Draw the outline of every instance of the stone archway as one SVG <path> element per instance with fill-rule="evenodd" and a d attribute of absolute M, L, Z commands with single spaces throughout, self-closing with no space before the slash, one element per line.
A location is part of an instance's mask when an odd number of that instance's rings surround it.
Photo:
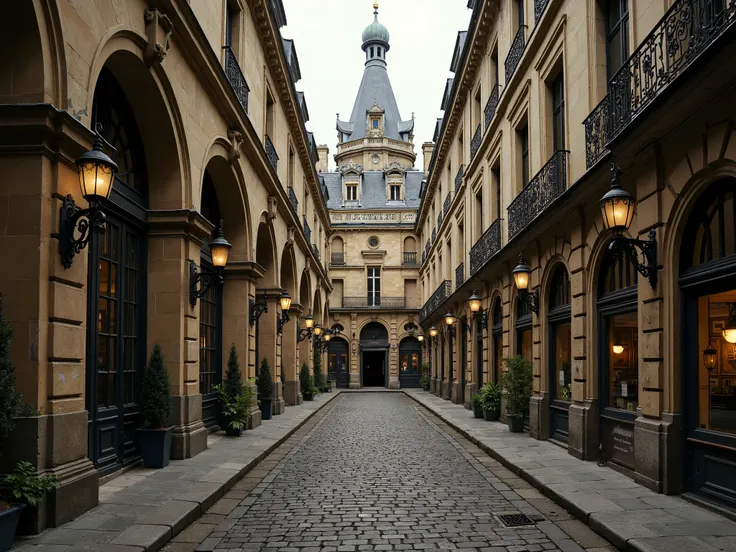
<path fill-rule="evenodd" d="M 286 246 L 282 254 L 280 268 L 280 285 L 289 295 L 292 299 L 292 306 L 289 312 L 290 321 L 283 326 L 281 337 L 281 367 L 282 394 L 287 405 L 299 405 L 300 394 L 298 384 L 299 358 L 297 348 L 297 331 L 299 316 L 302 311 L 301 305 L 297 302 L 296 285 L 296 263 L 293 246 Z"/>
<path fill-rule="evenodd" d="M 388 381 L 389 331 L 381 322 L 369 322 L 360 330 L 360 377 L 361 387 L 388 387 Z"/>

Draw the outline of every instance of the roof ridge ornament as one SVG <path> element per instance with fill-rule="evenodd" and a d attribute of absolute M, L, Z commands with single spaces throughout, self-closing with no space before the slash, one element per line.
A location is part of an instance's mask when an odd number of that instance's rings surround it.
<path fill-rule="evenodd" d="M 339 167 L 338 171 L 344 176 L 346 174 L 350 172 L 356 173 L 360 175 L 362 174 L 364 169 L 363 166 L 351 160 L 350 162 Z"/>

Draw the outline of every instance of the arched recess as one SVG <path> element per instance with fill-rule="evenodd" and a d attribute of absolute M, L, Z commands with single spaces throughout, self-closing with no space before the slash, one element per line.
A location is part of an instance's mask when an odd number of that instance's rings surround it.
<path fill-rule="evenodd" d="M 412 236 L 406 236 L 403 242 L 403 251 L 406 253 L 416 253 L 416 239 Z"/>
<path fill-rule="evenodd" d="M 399 382 L 400 388 L 417 388 L 421 387 L 420 382 L 421 376 L 422 352 L 420 343 L 414 336 L 407 336 L 402 339 L 399 344 L 399 361 L 398 365 L 399 375 Z"/>
<path fill-rule="evenodd" d="M 329 342 L 328 349 L 328 376 L 330 380 L 334 382 L 337 388 L 347 389 L 349 386 L 350 362 L 349 347 L 348 343 L 343 337 L 335 337 Z"/>
<path fill-rule="evenodd" d="M 388 383 L 388 367 L 389 333 L 385 325 L 377 321 L 369 321 L 360 330 L 360 368 L 361 386 L 368 387 L 385 387 Z"/>
<path fill-rule="evenodd" d="M 294 405 L 299 404 L 299 390 L 296 383 L 298 379 L 297 334 L 297 314 L 296 309 L 289 313 L 290 321 L 282 326 L 281 345 L 281 361 L 282 379 L 285 383 L 285 399 L 287 404 Z M 287 292 L 292 299 L 292 303 L 296 304 L 296 261 L 293 247 L 287 245 L 283 251 L 280 266 L 280 287 Z"/>
<path fill-rule="evenodd" d="M 276 278 L 277 273 L 276 258 L 276 250 L 275 241 L 271 225 L 262 220 L 258 227 L 256 241 L 256 261 L 264 270 L 263 276 L 259 279 L 258 288 L 274 288 L 278 286 Z"/>
<path fill-rule="evenodd" d="M 256 261 L 264 270 L 263 274 L 256 284 L 256 303 L 268 303 L 268 311 L 261 314 L 255 325 L 255 346 L 256 372 L 260 369 L 262 361 L 266 359 L 270 366 L 273 379 L 280 361 L 278 353 L 277 324 L 277 319 L 280 315 L 279 299 L 281 294 L 281 289 L 278 285 L 277 276 L 276 249 L 272 226 L 262 219 L 258 227 L 256 241 Z M 280 408 L 278 404 L 281 397 L 281 387 L 280 382 L 274 386 L 275 393 L 274 400 L 274 412 Z"/>
<path fill-rule="evenodd" d="M 50 65 L 55 61 L 52 57 L 44 64 L 44 50 L 41 29 L 47 27 L 43 21 L 43 14 L 38 13 L 41 8 L 40 2 L 35 5 L 28 1 L 8 2 L 4 4 L 3 16 L 0 20 L 0 69 L 0 104 L 41 103 L 55 99 L 55 97 L 49 98 L 46 92 L 48 78 L 47 74 L 51 69 Z"/>

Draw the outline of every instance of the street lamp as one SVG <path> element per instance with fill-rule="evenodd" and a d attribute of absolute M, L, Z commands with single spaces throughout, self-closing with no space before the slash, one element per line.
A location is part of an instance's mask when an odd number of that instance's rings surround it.
<path fill-rule="evenodd" d="M 429 332 L 431 338 L 436 338 L 438 334 L 438 330 L 437 329 L 434 325 L 430 327 Z"/>
<path fill-rule="evenodd" d="M 281 312 L 281 316 L 277 318 L 277 330 L 278 334 L 282 334 L 284 325 L 291 319 L 288 312 L 291 306 L 292 300 L 286 289 L 283 289 L 280 299 Z"/>
<path fill-rule="evenodd" d="M 89 204 L 89 208 L 81 209 L 77 207 L 71 195 L 63 199 L 60 212 L 59 229 L 59 248 L 62 264 L 67 269 L 71 267 L 75 255 L 87 246 L 93 233 L 102 234 L 105 229 L 105 214 L 101 209 L 101 202 L 109 198 L 114 182 L 114 176 L 118 169 L 117 165 L 103 150 L 104 140 L 101 134 L 102 130 L 102 125 L 98 123 L 95 129 L 96 136 L 92 150 L 88 151 L 76 160 L 78 170 L 80 187 L 82 195 Z M 78 231 L 79 238 L 74 237 Z"/>
<path fill-rule="evenodd" d="M 531 269 L 521 252 L 519 256 L 519 262 L 513 270 L 513 276 L 515 284 L 520 293 L 520 297 L 526 297 L 531 311 L 538 315 L 539 313 L 539 287 L 536 287 L 533 292 L 529 292 L 529 288 L 531 276 Z"/>
<path fill-rule="evenodd" d="M 225 240 L 222 229 L 224 221 L 220 221 L 220 226 L 216 229 L 214 238 L 208 245 L 212 260 L 213 270 L 200 270 L 192 259 L 190 262 L 190 305 L 195 306 L 198 299 L 204 297 L 210 287 L 214 284 L 221 285 L 224 280 L 222 273 L 228 261 L 231 244 Z M 198 283 L 200 286 L 198 290 Z"/>
<path fill-rule="evenodd" d="M 306 339 L 311 339 L 314 328 L 314 318 L 311 312 L 305 317 L 305 324 L 306 328 L 304 329 L 297 327 L 298 331 L 298 336 L 297 341 L 300 342 Z"/>
<path fill-rule="evenodd" d="M 314 326 L 314 328 L 313 333 L 315 337 L 319 337 L 321 334 L 323 330 L 321 326 L 318 324 Z"/>
<path fill-rule="evenodd" d="M 420 343 L 424 341 L 424 334 L 420 332 L 421 333 L 418 333 L 416 337 L 417 339 Z"/>
<path fill-rule="evenodd" d="M 640 240 L 623 237 L 624 232 L 629 230 L 635 213 L 636 201 L 633 196 L 623 189 L 620 184 L 621 170 L 613 163 L 610 168 L 613 174 L 610 190 L 599 200 L 605 228 L 613 233 L 613 238 L 609 246 L 610 250 L 619 254 L 624 253 L 638 272 L 648 279 L 652 288 L 656 287 L 657 279 L 657 251 L 656 232 L 653 228 L 648 233 L 649 240 Z M 643 256 L 644 263 L 639 262 L 639 250 Z"/>
<path fill-rule="evenodd" d="M 487 324 L 487 311 L 481 311 L 481 301 L 480 297 L 476 294 L 476 290 L 474 288 L 472 293 L 468 300 L 469 307 L 473 316 L 479 323 L 479 327 L 481 331 L 486 328 Z"/>

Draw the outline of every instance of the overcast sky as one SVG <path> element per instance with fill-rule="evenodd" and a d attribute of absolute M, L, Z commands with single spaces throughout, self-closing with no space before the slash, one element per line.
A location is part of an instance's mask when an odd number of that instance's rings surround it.
<path fill-rule="evenodd" d="M 282 31 L 284 38 L 294 38 L 302 76 L 295 88 L 305 92 L 310 116 L 307 128 L 314 133 L 317 143 L 329 145 L 331 166 L 337 138 L 335 127 L 336 113 L 344 120 L 349 119 L 364 69 L 365 54 L 361 49 L 361 33 L 373 20 L 373 0 L 283 0 L 288 24 Z M 467 30 L 470 14 L 466 0 L 379 0 L 379 20 L 390 32 L 390 50 L 387 54 L 388 71 L 402 119 L 407 120 L 415 113 L 415 150 L 418 156 L 416 166 L 422 168 L 421 144 L 432 139 L 437 117 L 441 116 L 440 103 L 446 80 L 450 76 L 449 67 L 458 30 Z"/>

